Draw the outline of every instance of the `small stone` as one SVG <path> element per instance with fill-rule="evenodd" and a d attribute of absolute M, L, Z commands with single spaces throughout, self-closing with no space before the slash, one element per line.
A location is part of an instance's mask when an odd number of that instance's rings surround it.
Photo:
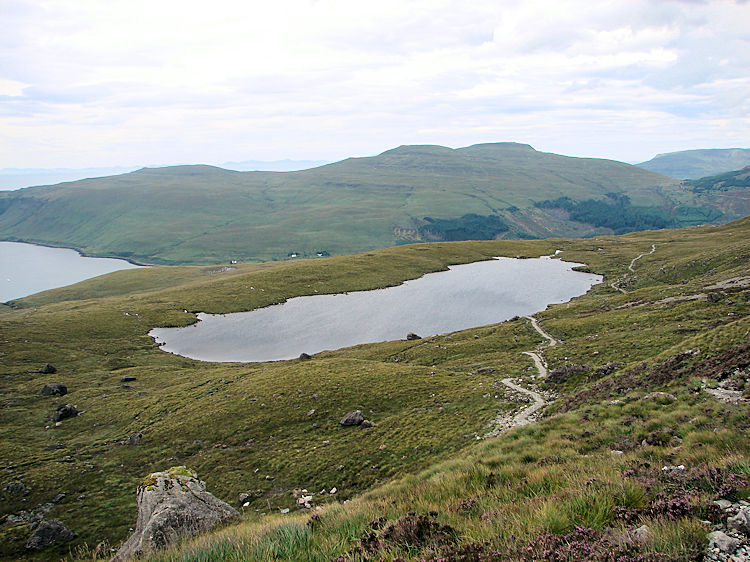
<path fill-rule="evenodd" d="M 355 410 L 357 411 L 350 412 L 345 415 L 340 422 L 340 425 L 345 427 L 350 426 L 354 426 L 362 424 L 364 420 L 364 416 L 360 410 Z"/>
<path fill-rule="evenodd" d="M 142 433 L 136 433 L 129 436 L 129 445 L 132 446 L 140 446 L 143 435 Z"/>
<path fill-rule="evenodd" d="M 371 428 L 375 426 L 375 424 L 369 420 L 363 420 L 360 427 L 363 429 Z"/>
<path fill-rule="evenodd" d="M 485 374 L 494 372 L 494 369 L 490 367 L 482 367 L 477 370 L 477 374 Z"/>
<path fill-rule="evenodd" d="M 712 502 L 723 510 L 727 510 L 731 508 L 732 506 L 732 502 L 722 499 L 720 499 Z"/>
<path fill-rule="evenodd" d="M 333 487 L 330 491 L 329 493 L 332 494 L 336 494 L 337 492 L 337 488 L 335 487 Z"/>
<path fill-rule="evenodd" d="M 134 376 L 124 376 L 120 378 L 120 382 L 123 383 L 136 381 L 138 379 Z"/>
<path fill-rule="evenodd" d="M 406 339 L 410 341 L 423 339 L 420 336 L 415 333 L 411 332 L 407 334 Z"/>
<path fill-rule="evenodd" d="M 308 417 L 310 417 L 314 415 L 316 410 L 314 409 L 312 409 L 308 411 L 306 415 Z"/>
<path fill-rule="evenodd" d="M 43 374 L 53 374 L 57 372 L 57 368 L 50 364 L 46 364 L 36 372 Z"/>
<path fill-rule="evenodd" d="M 709 548 L 714 548 L 721 552 L 732 554 L 734 553 L 740 543 L 740 541 L 727 535 L 721 531 L 715 531 L 708 534 L 709 544 Z"/>
<path fill-rule="evenodd" d="M 304 495 L 297 499 L 297 505 L 301 507 L 305 507 L 309 508 L 311 503 L 313 500 L 313 496 L 311 495 Z"/>
<path fill-rule="evenodd" d="M 66 527 L 64 524 L 57 520 L 42 520 L 27 541 L 25 547 L 30 550 L 40 550 L 48 546 L 69 541 L 76 537 L 76 534 Z"/>
<path fill-rule="evenodd" d="M 241 504 L 243 504 L 250 498 L 250 494 L 248 493 L 240 493 L 238 496 L 238 502 Z"/>
<path fill-rule="evenodd" d="M 50 444 L 46 446 L 45 445 L 45 450 L 57 450 L 66 448 L 65 445 L 61 444 Z"/>
<path fill-rule="evenodd" d="M 285 509 L 280 509 L 280 513 L 284 514 L 288 514 L 290 511 L 290 509 L 288 508 L 283 508 Z"/>
<path fill-rule="evenodd" d="M 299 360 L 302 361 L 306 361 L 311 359 L 312 358 L 311 355 L 308 354 L 303 352 L 299 356 Z"/>

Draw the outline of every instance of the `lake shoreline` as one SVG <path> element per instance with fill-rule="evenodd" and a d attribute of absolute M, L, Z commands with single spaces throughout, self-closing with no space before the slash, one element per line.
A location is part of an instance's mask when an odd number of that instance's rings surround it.
<path fill-rule="evenodd" d="M 544 310 L 550 305 L 568 302 L 603 281 L 600 275 L 573 270 L 585 264 L 558 259 L 556 255 L 524 259 L 501 257 L 448 267 L 447 271 L 432 272 L 387 288 L 343 293 L 299 296 L 282 302 L 248 311 L 213 314 L 193 311 L 194 321 L 182 327 L 154 327 L 148 333 L 162 351 L 208 363 L 249 363 L 292 360 L 301 354 L 308 355 L 364 344 L 398 340 L 410 334 L 428 337 L 498 323 L 516 316 L 524 316 Z M 524 279 L 544 277 L 544 281 L 535 283 L 530 292 Z M 445 274 L 450 275 L 449 283 L 441 285 Z M 477 269 L 487 266 L 494 268 L 493 261 L 499 269 Z M 555 262 L 561 265 L 550 267 Z"/>
<path fill-rule="evenodd" d="M 72 250 L 77 252 L 81 257 L 90 258 L 115 259 L 125 261 L 133 265 L 141 267 L 156 267 L 159 265 L 136 261 L 133 259 L 120 256 L 110 255 L 99 255 L 86 253 L 85 251 L 77 247 L 51 244 L 50 243 L 36 242 L 12 237 L 10 238 L 0 237 L 0 242 L 7 242 L 27 244 L 40 247 Z"/>

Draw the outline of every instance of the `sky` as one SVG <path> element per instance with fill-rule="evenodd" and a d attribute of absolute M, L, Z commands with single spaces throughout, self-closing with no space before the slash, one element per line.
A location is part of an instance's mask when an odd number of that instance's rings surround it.
<path fill-rule="evenodd" d="M 0 0 L 0 168 L 67 168 L 289 159 L 334 161 L 351 156 L 369 156 L 403 144 L 435 144 L 457 147 L 484 142 L 514 141 L 528 143 L 540 151 L 640 162 L 660 153 L 697 148 L 750 147 L 750 2 L 735 0 L 547 0 L 383 0 L 364 2 L 357 0 L 203 0 Z"/>

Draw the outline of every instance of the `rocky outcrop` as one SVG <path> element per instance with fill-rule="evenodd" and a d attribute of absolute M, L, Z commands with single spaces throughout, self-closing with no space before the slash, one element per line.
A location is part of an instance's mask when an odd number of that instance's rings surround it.
<path fill-rule="evenodd" d="M 150 474 L 139 487 L 137 492 L 138 516 L 135 531 L 117 552 L 112 561 L 123 561 L 138 557 L 150 551 L 165 548 L 180 538 L 208 530 L 220 523 L 236 518 L 240 515 L 235 509 L 206 491 L 204 482 L 198 480 L 197 474 L 183 466 L 171 468 L 167 471 Z"/>
<path fill-rule="evenodd" d="M 406 339 L 409 341 L 418 340 L 423 339 L 418 335 L 415 333 L 411 332 L 407 334 Z"/>
<path fill-rule="evenodd" d="M 350 412 L 345 415 L 340 422 L 340 425 L 345 427 L 350 426 L 355 426 L 360 425 L 364 422 L 364 417 L 361 411 L 357 409 L 357 411 Z"/>

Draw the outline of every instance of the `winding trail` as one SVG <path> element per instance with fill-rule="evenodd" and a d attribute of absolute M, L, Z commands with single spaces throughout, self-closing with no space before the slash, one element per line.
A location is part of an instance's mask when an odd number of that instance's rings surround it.
<path fill-rule="evenodd" d="M 540 327 L 536 319 L 532 316 L 525 316 L 525 318 L 529 319 L 532 325 L 537 332 L 543 337 L 549 341 L 549 346 L 553 346 L 560 342 L 558 341 Z M 529 353 L 528 351 L 523 353 Z"/>
<path fill-rule="evenodd" d="M 656 250 L 656 244 L 652 244 L 651 250 L 640 254 L 631 261 L 628 267 L 629 272 L 636 273 L 634 268 L 636 261 L 647 255 L 653 254 Z M 625 280 L 625 277 L 620 277 L 616 281 L 611 283 L 609 286 L 624 294 L 627 294 L 627 291 L 619 286 L 619 283 Z"/>
<path fill-rule="evenodd" d="M 527 425 L 533 421 L 532 417 L 536 412 L 549 403 L 541 394 L 518 385 L 510 378 L 504 378 L 500 382 L 512 390 L 530 397 L 533 402 L 512 417 L 502 412 L 491 422 L 492 429 L 483 438 L 497 437 L 502 432 L 518 427 Z M 548 374 L 547 366 L 538 349 L 534 351 L 527 351 L 521 352 L 532 358 L 537 369 L 540 378 L 546 378 Z M 547 342 L 547 346 L 554 346 L 559 342 L 540 327 L 534 316 L 526 316 L 530 321 L 532 326 Z"/>
<path fill-rule="evenodd" d="M 491 438 L 511 429 L 527 425 L 533 421 L 532 416 L 539 410 L 549 403 L 539 392 L 522 387 L 510 378 L 504 378 L 500 382 L 512 390 L 527 396 L 533 400 L 531 404 L 513 416 L 500 412 L 490 424 L 492 428 L 483 438 Z M 532 358 L 541 380 L 548 376 L 548 367 L 541 354 L 541 344 L 533 351 L 525 351 L 521 353 Z M 552 347 L 560 342 L 540 327 L 537 320 L 532 316 L 526 316 L 532 327 L 546 340 L 546 345 Z M 642 253 L 633 259 L 627 268 L 630 272 L 635 273 L 635 263 L 644 256 L 652 254 L 656 251 L 656 244 L 652 244 L 650 251 Z M 625 294 L 628 292 L 616 285 L 624 279 L 621 278 L 611 284 L 612 287 Z"/>
<path fill-rule="evenodd" d="M 540 378 L 546 378 L 548 374 L 547 366 L 543 359 L 538 353 L 529 351 L 524 351 L 523 354 L 530 356 L 533 360 L 536 367 L 539 373 Z"/>
<path fill-rule="evenodd" d="M 652 244 L 652 249 L 648 252 L 642 253 L 633 259 L 628 267 L 628 268 L 631 272 L 635 273 L 634 266 L 636 261 L 647 255 L 653 254 L 656 250 L 656 244 Z"/>

